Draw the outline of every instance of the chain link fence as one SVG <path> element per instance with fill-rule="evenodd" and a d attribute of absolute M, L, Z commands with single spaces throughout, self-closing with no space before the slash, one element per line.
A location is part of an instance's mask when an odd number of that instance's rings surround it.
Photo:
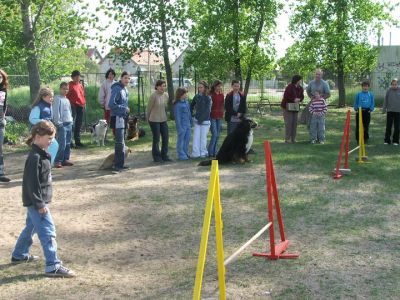
<path fill-rule="evenodd" d="M 30 99 L 29 88 L 29 80 L 27 75 L 9 75 L 10 88 L 8 92 L 8 110 L 7 115 L 16 121 L 28 123 L 28 119 L 31 108 L 32 99 Z M 139 116 L 143 116 L 148 98 L 153 91 L 155 82 L 160 78 L 165 79 L 165 74 L 158 72 L 154 73 L 144 72 L 138 74 L 132 75 L 128 88 L 130 95 L 130 104 L 131 114 Z M 250 86 L 248 97 L 248 102 L 258 102 L 263 99 L 272 105 L 279 105 L 285 88 L 292 78 L 266 78 L 262 80 L 252 80 Z M 100 86 L 105 79 L 105 74 L 101 73 L 84 73 L 82 78 L 85 89 L 87 105 L 85 112 L 84 127 L 92 123 L 103 117 L 103 112 L 98 102 L 98 94 Z M 388 72 L 374 72 L 364 79 L 371 81 L 371 90 L 375 95 L 378 105 L 382 103 L 386 90 L 390 87 L 390 83 L 393 78 L 400 78 L 400 72 L 386 71 Z M 346 105 L 352 105 L 354 100 L 355 94 L 360 91 L 360 80 L 353 80 L 350 75 L 346 81 Z M 336 78 L 325 78 L 328 82 L 332 91 L 332 96 L 329 100 L 329 104 L 337 104 L 338 96 Z M 59 85 L 62 81 L 69 82 L 71 77 L 68 74 L 55 81 L 42 84 L 42 86 L 48 86 L 54 89 L 56 95 L 59 89 Z M 199 80 L 189 79 L 184 79 L 184 85 L 189 91 L 189 96 L 193 96 L 196 91 L 196 86 Z M 226 80 L 224 84 L 224 94 L 228 93 L 231 88 L 230 80 Z M 173 78 L 174 90 L 178 87 L 179 83 L 177 78 Z M 309 79 L 306 79 L 303 84 L 306 86 Z"/>

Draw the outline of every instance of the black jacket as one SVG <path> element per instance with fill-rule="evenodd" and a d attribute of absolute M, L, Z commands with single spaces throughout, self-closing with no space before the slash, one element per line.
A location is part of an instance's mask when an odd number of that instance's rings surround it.
<path fill-rule="evenodd" d="M 211 99 L 209 96 L 201 94 L 196 94 L 192 100 L 190 107 L 192 115 L 194 114 L 194 116 L 199 124 L 201 124 L 206 121 L 210 121 L 211 105 Z"/>
<path fill-rule="evenodd" d="M 45 151 L 41 149 L 36 145 L 32 143 L 32 148 L 28 155 L 25 165 L 22 187 L 22 194 L 23 206 L 29 206 L 33 205 L 37 209 L 45 207 L 45 204 L 51 202 L 52 194 L 52 185 L 51 168 L 50 155 Z"/>
<path fill-rule="evenodd" d="M 240 113 L 245 114 L 247 110 L 246 98 L 243 94 L 239 92 L 240 98 L 240 102 L 239 106 L 238 111 L 235 112 L 233 109 L 233 92 L 231 92 L 227 94 L 225 100 L 225 121 L 229 122 L 230 121 L 232 116 L 237 115 L 237 113 Z"/>

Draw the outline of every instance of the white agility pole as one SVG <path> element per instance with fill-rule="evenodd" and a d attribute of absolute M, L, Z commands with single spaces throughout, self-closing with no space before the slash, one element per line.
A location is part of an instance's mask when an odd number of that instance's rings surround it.
<path fill-rule="evenodd" d="M 357 147 L 349 151 L 348 154 L 350 154 L 360 148 L 360 146 L 357 146 Z"/>
<path fill-rule="evenodd" d="M 273 224 L 270 222 L 266 225 L 258 232 L 243 245 L 228 258 L 225 260 L 224 265 L 226 266 L 231 262 L 246 248 L 264 232 Z"/>

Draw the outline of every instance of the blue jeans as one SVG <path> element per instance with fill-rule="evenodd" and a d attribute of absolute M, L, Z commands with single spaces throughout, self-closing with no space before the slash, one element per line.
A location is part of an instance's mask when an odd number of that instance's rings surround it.
<path fill-rule="evenodd" d="M 124 135 L 125 129 L 123 128 L 116 128 L 115 131 L 115 153 L 114 168 L 117 169 L 122 169 L 124 165 L 125 153 L 125 148 Z"/>
<path fill-rule="evenodd" d="M 160 159 L 160 158 L 164 160 L 164 159 L 168 158 L 168 149 L 169 135 L 167 122 L 153 122 L 149 122 L 153 136 L 152 151 L 152 155 L 154 160 Z M 160 134 L 162 140 L 161 153 L 160 150 L 159 146 L 160 140 Z"/>
<path fill-rule="evenodd" d="M 186 127 L 188 128 L 182 128 L 181 132 L 177 132 L 177 142 L 176 146 L 177 154 L 179 160 L 187 160 L 189 157 L 189 144 L 191 136 L 191 127 Z"/>
<path fill-rule="evenodd" d="M 55 158 L 55 163 L 64 163 L 65 161 L 70 159 L 70 148 L 72 129 L 72 123 L 63 123 L 65 124 L 57 128 L 57 139 L 59 146 L 59 148 L 57 154 Z"/>
<path fill-rule="evenodd" d="M 318 141 L 322 142 L 325 141 L 325 116 L 318 116 L 313 114 L 311 118 L 310 127 L 310 139 L 313 141 Z"/>
<path fill-rule="evenodd" d="M 222 130 L 222 120 L 220 119 L 211 119 L 211 137 L 208 149 L 209 156 L 214 157 L 216 156 L 217 152 L 217 146 L 218 140 Z"/>
<path fill-rule="evenodd" d="M 17 259 L 21 259 L 26 258 L 29 254 L 30 248 L 33 242 L 32 238 L 35 232 L 37 234 L 42 246 L 46 262 L 45 272 L 50 272 L 55 270 L 61 265 L 61 261 L 57 256 L 56 232 L 53 220 L 49 210 L 45 215 L 41 215 L 34 206 L 28 206 L 27 211 L 26 226 L 22 231 L 15 246 L 12 256 Z"/>

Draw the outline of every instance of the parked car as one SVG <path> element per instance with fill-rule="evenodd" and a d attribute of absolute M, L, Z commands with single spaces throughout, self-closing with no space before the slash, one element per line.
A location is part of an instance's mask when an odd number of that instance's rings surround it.
<path fill-rule="evenodd" d="M 187 88 L 191 87 L 192 85 L 192 84 L 191 80 L 187 78 L 183 78 L 183 86 Z M 173 85 L 174 87 L 178 87 L 180 85 L 179 82 L 179 78 L 175 78 L 171 79 L 173 80 Z"/>
<path fill-rule="evenodd" d="M 129 86 L 132 88 L 137 87 L 138 85 L 138 77 L 133 76 L 131 77 L 130 78 Z"/>

